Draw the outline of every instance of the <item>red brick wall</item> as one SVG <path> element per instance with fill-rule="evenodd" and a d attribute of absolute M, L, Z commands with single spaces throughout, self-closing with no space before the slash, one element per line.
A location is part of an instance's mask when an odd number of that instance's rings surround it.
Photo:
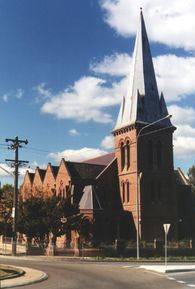
<path fill-rule="evenodd" d="M 60 164 L 60 165 L 56 179 L 56 191 L 57 195 L 60 194 L 61 194 L 62 197 L 63 193 L 65 198 L 66 196 L 66 186 L 68 186 L 71 179 L 69 175 L 68 171 L 66 167 L 65 162 L 63 159 Z"/>
<path fill-rule="evenodd" d="M 172 226 L 172 236 L 177 236 L 177 227 L 176 223 L 177 215 L 177 199 L 174 180 L 173 158 L 172 131 L 168 130 L 164 130 L 150 134 L 151 131 L 144 131 L 147 135 L 139 137 L 138 142 L 138 170 L 139 174 L 138 183 L 139 214 L 140 232 L 140 237 L 143 239 L 163 238 L 163 223 L 171 222 Z M 129 127 L 120 130 L 114 133 L 115 139 L 115 152 L 118 164 L 120 194 L 124 210 L 132 213 L 136 229 L 137 227 L 137 213 L 136 198 L 137 194 L 136 183 L 137 173 L 136 150 L 136 136 L 137 132 L 135 127 Z M 162 163 L 160 168 L 154 160 L 152 168 L 149 162 L 148 146 L 150 139 L 154 146 L 154 153 L 159 141 L 162 146 Z M 128 169 L 126 165 L 122 170 L 121 163 L 121 153 L 120 146 L 122 141 L 125 145 L 128 139 L 130 143 L 130 165 Z M 127 198 L 127 182 L 129 182 L 129 190 L 130 194 L 128 203 Z M 154 196 L 151 194 L 153 193 L 150 186 L 154 186 Z M 125 199 L 123 195 L 123 186 L 125 186 Z M 156 131 L 153 127 L 152 131 Z"/>

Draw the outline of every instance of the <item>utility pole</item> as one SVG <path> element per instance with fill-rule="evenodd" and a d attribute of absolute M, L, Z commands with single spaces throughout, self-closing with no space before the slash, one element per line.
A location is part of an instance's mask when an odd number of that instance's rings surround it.
<path fill-rule="evenodd" d="M 18 169 L 20 164 L 24 163 L 28 163 L 28 161 L 19 160 L 19 148 L 23 148 L 22 147 L 21 143 L 28 144 L 28 140 L 20 140 L 17 135 L 17 137 L 14 138 L 16 139 L 5 139 L 6 142 L 11 142 L 9 149 L 14 150 L 15 152 L 15 158 L 14 160 L 10 159 L 6 159 L 6 161 L 12 162 L 13 165 L 15 169 L 14 174 L 14 188 L 13 205 L 12 212 L 13 222 L 12 231 L 13 229 L 12 248 L 12 255 L 14 256 L 16 255 L 16 251 L 17 231 L 17 226 L 18 206 Z"/>

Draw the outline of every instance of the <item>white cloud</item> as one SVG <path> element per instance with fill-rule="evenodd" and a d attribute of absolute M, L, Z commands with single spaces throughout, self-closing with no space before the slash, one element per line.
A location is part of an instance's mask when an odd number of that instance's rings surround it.
<path fill-rule="evenodd" d="M 109 56 L 107 55 L 101 62 L 90 63 L 91 71 L 102 75 L 106 74 L 112 77 L 117 76 L 122 77 L 122 79 L 113 81 L 112 86 L 102 77 L 85 76 L 76 81 L 73 86 L 67 88 L 62 92 L 53 95 L 51 89 L 46 89 L 44 83 L 41 83 L 37 88 L 39 95 L 44 99 L 44 103 L 41 108 L 42 112 L 54 115 L 59 119 L 74 119 L 80 122 L 86 122 L 91 121 L 102 123 L 112 123 L 112 116 L 106 112 L 107 108 L 115 105 L 120 104 L 122 98 L 126 93 L 131 67 L 132 57 L 127 54 L 118 54 L 116 53 Z M 194 80 L 195 70 L 195 57 L 178 57 L 175 55 L 161 55 L 153 59 L 158 83 L 159 91 L 163 91 L 166 101 L 178 101 L 185 97 L 195 93 L 195 84 Z"/>
<path fill-rule="evenodd" d="M 90 77 L 83 77 L 74 83 L 74 85 L 66 90 L 55 95 L 52 95 L 51 98 L 44 103 L 41 109 L 42 112 L 51 114 L 55 115 L 59 119 L 74 119 L 78 121 L 83 122 L 91 121 L 102 123 L 112 123 L 112 116 L 104 110 L 109 107 L 120 103 L 121 99 L 121 94 L 125 89 L 124 80 L 117 83 L 114 82 L 111 87 L 106 87 L 106 81 L 101 78 L 94 77 L 88 76 Z M 44 87 L 42 87 L 43 92 L 39 91 L 39 92 L 44 94 Z"/>
<path fill-rule="evenodd" d="M 70 136 L 78 136 L 79 134 L 79 132 L 75 129 L 70 129 L 68 132 Z"/>
<path fill-rule="evenodd" d="M 170 46 L 177 47 L 181 47 L 187 50 L 195 49 L 195 34 L 192 32 L 195 31 L 195 2 L 191 0 L 186 1 L 180 0 L 171 0 L 167 6 L 167 1 L 161 0 L 144 0 L 144 2 L 140 0 L 136 1 L 132 0 L 101 0 L 100 4 L 105 14 L 104 15 L 105 22 L 119 34 L 125 37 L 133 36 L 137 31 L 138 15 L 141 6 L 143 8 L 144 16 L 146 20 L 147 29 L 151 40 L 157 42 L 163 43 Z"/>
<path fill-rule="evenodd" d="M 18 89 L 17 89 L 16 93 L 16 97 L 17 99 L 21 99 L 22 98 L 24 94 L 24 90 L 20 88 Z"/>
<path fill-rule="evenodd" d="M 46 85 L 48 85 L 44 82 L 41 83 L 32 89 L 35 90 L 38 94 L 38 95 L 35 100 L 37 101 L 35 102 L 45 101 L 50 98 L 52 97 L 52 93 L 50 89 L 46 88 Z"/>
<path fill-rule="evenodd" d="M 90 69 L 95 72 L 101 74 L 108 74 L 112 76 L 125 76 L 129 74 L 132 61 L 132 58 L 126 53 L 121 54 L 117 53 L 113 53 L 115 54 L 105 56 L 103 60 L 104 61 L 96 62 L 92 62 L 90 65 Z"/>
<path fill-rule="evenodd" d="M 13 168 L 12 168 L 6 164 L 4 163 L 0 163 L 0 175 L 1 177 L 5 177 L 6 175 L 6 177 L 12 175 L 10 176 L 14 176 Z"/>
<path fill-rule="evenodd" d="M 158 85 L 159 87 L 159 91 L 163 91 L 167 100 L 179 100 L 184 97 L 191 94 L 195 93 L 195 83 L 194 79 L 195 71 L 195 57 L 178 57 L 175 55 L 162 55 L 154 58 L 154 65 L 157 78 Z"/>
<path fill-rule="evenodd" d="M 189 95 L 195 93 L 195 83 L 194 79 L 195 71 L 195 57 L 178 57 L 175 55 L 168 54 L 170 55 L 162 55 L 158 56 L 153 59 L 155 70 L 159 91 L 163 91 L 164 94 L 167 101 L 176 101 Z M 124 84 L 126 84 L 128 80 L 128 76 L 131 71 L 132 57 L 127 54 L 118 54 L 114 54 L 109 56 L 107 55 L 103 60 L 98 63 L 92 63 L 90 66 L 93 71 L 100 74 L 108 74 L 112 76 L 122 76 L 127 77 Z M 120 96 L 123 95 L 121 90 Z"/>
<path fill-rule="evenodd" d="M 51 158 L 58 162 L 63 158 L 68 161 L 68 160 L 73 161 L 82 161 L 93 158 L 103 155 L 107 153 L 106 151 L 94 148 L 91 148 L 86 147 L 76 150 L 65 150 L 61 152 L 54 153 L 50 153 L 49 156 Z"/>
<path fill-rule="evenodd" d="M 181 159 L 183 160 L 192 158 L 193 157 L 191 156 L 195 154 L 195 129 L 193 126 L 195 122 L 195 110 L 191 107 L 181 107 L 177 105 L 172 105 L 168 107 L 169 113 L 172 114 L 172 121 L 174 125 L 175 125 L 177 129 L 174 133 L 173 138 L 174 148 L 175 158 L 177 159 Z"/>
<path fill-rule="evenodd" d="M 6 94 L 5 93 L 2 97 L 2 99 L 4 102 L 8 102 L 8 95 Z"/>
<path fill-rule="evenodd" d="M 192 157 L 195 153 L 195 137 L 185 137 L 179 136 L 175 138 L 174 139 L 174 147 L 175 155 L 177 159 L 182 159 L 186 160 L 187 159 L 191 159 Z"/>
<path fill-rule="evenodd" d="M 101 147 L 105 149 L 113 149 L 114 147 L 114 139 L 112 135 L 108 135 L 110 136 L 107 136 L 103 139 L 101 143 Z"/>
<path fill-rule="evenodd" d="M 0 163 L 0 177 L 11 177 L 12 182 L 13 181 L 14 175 L 14 168 L 10 167 L 8 164 L 4 163 Z M 29 167 L 25 166 L 27 167 L 20 167 L 19 170 L 19 178 L 23 178 L 27 170 L 30 172 L 34 172 L 34 170 L 31 166 L 35 166 L 35 163 L 37 167 L 38 164 L 35 162 L 33 162 Z M 41 167 L 46 167 L 46 165 L 41 165 Z"/>
<path fill-rule="evenodd" d="M 194 128 L 189 125 L 181 125 L 181 124 L 177 126 L 177 130 L 175 131 L 173 141 L 174 145 L 174 149 L 175 155 L 177 159 L 190 159 L 195 153 L 195 128 Z"/>
<path fill-rule="evenodd" d="M 191 107 L 183 107 L 176 105 L 170 105 L 168 108 L 169 113 L 172 115 L 172 119 L 174 124 L 177 125 L 191 124 L 192 126 L 195 122 L 195 109 Z"/>

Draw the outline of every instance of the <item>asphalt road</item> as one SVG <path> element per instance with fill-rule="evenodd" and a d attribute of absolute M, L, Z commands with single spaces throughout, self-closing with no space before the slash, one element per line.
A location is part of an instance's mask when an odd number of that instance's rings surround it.
<path fill-rule="evenodd" d="M 183 286 L 183 288 L 195 288 L 195 272 L 187 272 L 183 273 L 179 272 L 181 273 L 174 273 L 166 275 L 167 279 L 173 282 L 173 283 L 177 282 L 176 283 L 184 285 Z"/>
<path fill-rule="evenodd" d="M 189 284 L 195 284 L 195 273 L 185 273 L 164 275 L 155 273 L 140 269 L 134 265 L 130 266 L 125 263 L 96 263 L 84 262 L 56 261 L 54 262 L 50 261 L 8 260 L 10 261 L 3 260 L 4 263 L 21 266 L 31 267 L 46 272 L 49 276 L 48 280 L 35 284 L 16 288 L 27 289 L 103 289 L 174 289 L 184 289 L 189 288 L 188 283 L 189 278 L 191 278 Z M 182 278 L 186 280 L 186 284 L 178 281 L 182 281 Z"/>

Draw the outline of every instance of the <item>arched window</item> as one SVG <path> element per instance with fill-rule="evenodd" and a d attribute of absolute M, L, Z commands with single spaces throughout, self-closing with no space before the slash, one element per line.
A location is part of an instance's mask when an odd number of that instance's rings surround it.
<path fill-rule="evenodd" d="M 125 147 L 123 142 L 122 142 L 120 147 L 121 153 L 121 170 L 123 170 L 125 166 Z"/>
<path fill-rule="evenodd" d="M 127 170 L 130 166 L 130 143 L 128 140 L 126 143 L 126 156 Z"/>
<path fill-rule="evenodd" d="M 156 149 L 157 159 L 157 167 L 160 168 L 161 168 L 162 164 L 162 145 L 160 141 L 158 141 Z"/>
<path fill-rule="evenodd" d="M 64 190 L 63 185 L 63 181 L 61 180 L 60 182 L 59 191 L 58 195 L 63 198 L 64 196 L 64 191 L 63 193 Z"/>
<path fill-rule="evenodd" d="M 126 184 L 127 198 L 127 203 L 131 202 L 130 201 L 130 185 L 128 181 Z"/>
<path fill-rule="evenodd" d="M 125 203 L 125 183 L 123 181 L 122 186 L 122 202 Z"/>

